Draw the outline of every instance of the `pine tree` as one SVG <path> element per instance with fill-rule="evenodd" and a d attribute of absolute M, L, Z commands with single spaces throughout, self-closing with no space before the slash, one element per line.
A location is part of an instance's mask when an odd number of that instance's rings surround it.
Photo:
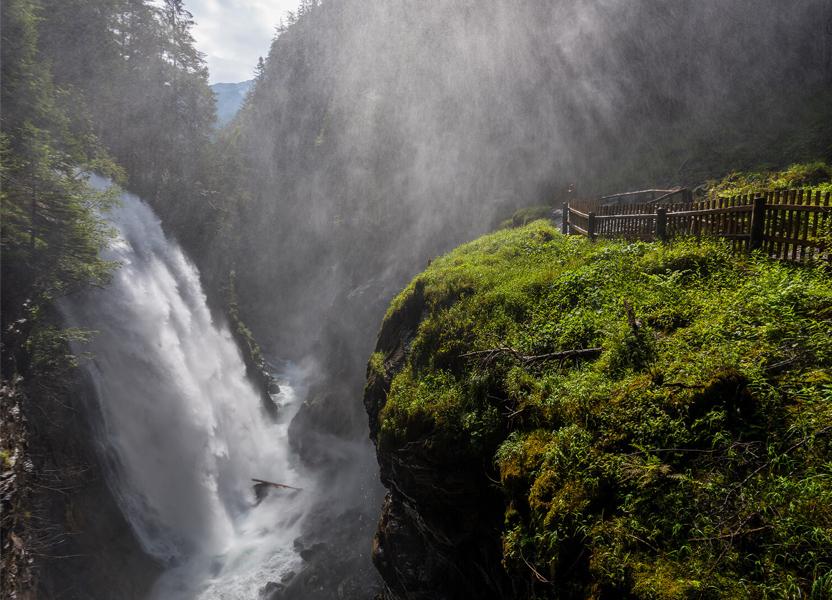
<path fill-rule="evenodd" d="M 4 107 L 0 137 L 0 176 L 2 183 L 0 194 L 0 249 L 2 253 L 2 329 L 4 337 L 3 376 L 21 367 L 18 360 L 27 344 L 30 334 L 39 327 L 43 309 L 58 298 L 91 283 L 103 281 L 111 266 L 99 257 L 99 251 L 107 242 L 108 234 L 96 211 L 106 203 L 107 198 L 91 190 L 86 184 L 83 171 L 94 168 L 111 174 L 116 171 L 85 124 L 73 122 L 58 100 L 66 93 L 55 87 L 50 71 L 39 58 L 37 25 L 40 19 L 39 7 L 31 0 L 6 0 L 2 5 L 4 36 L 1 101 Z"/>

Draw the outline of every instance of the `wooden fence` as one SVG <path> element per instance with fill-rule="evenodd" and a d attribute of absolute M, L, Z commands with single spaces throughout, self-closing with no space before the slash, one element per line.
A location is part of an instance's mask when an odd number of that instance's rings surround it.
<path fill-rule="evenodd" d="M 563 204 L 563 232 L 585 235 L 593 240 L 599 237 L 641 240 L 664 240 L 681 236 L 716 237 L 728 240 L 736 251 L 761 250 L 771 257 L 795 262 L 832 261 L 832 209 L 829 192 L 824 193 L 807 190 L 785 190 L 729 197 L 713 197 L 695 202 L 685 190 L 670 190 L 639 203 L 609 203 L 610 199 L 662 191 L 649 191 L 609 196 L 596 200 Z"/>

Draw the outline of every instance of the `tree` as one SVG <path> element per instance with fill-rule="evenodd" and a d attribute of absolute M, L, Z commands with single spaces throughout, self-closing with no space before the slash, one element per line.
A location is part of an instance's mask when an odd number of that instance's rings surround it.
<path fill-rule="evenodd" d="M 265 73 L 265 64 L 264 60 L 261 55 L 258 59 L 255 69 L 255 81 L 260 81 L 263 77 Z"/>
<path fill-rule="evenodd" d="M 117 169 L 108 159 L 92 133 L 83 123 L 74 123 L 59 100 L 66 92 L 54 86 L 49 68 L 37 58 L 39 7 L 31 0 L 9 0 L 1 5 L 4 36 L 2 71 L 3 85 L 0 98 L 4 107 L 0 137 L 0 239 L 2 287 L 3 376 L 19 367 L 15 357 L 20 355 L 31 332 L 39 327 L 43 309 L 60 297 L 87 285 L 105 280 L 111 265 L 100 258 L 99 252 L 108 241 L 108 230 L 99 217 L 98 210 L 107 206 L 108 196 L 97 193 L 88 187 L 83 171 L 95 169 L 117 175 Z"/>

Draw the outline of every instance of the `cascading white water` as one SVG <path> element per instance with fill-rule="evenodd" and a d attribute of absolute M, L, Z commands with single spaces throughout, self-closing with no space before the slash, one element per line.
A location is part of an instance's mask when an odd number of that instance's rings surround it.
<path fill-rule="evenodd" d="M 276 423 L 265 415 L 261 398 L 245 376 L 245 365 L 227 327 L 213 320 L 196 270 L 176 243 L 166 238 L 153 211 L 135 195 L 122 194 L 120 205 L 105 216 L 118 233 L 106 256 L 121 263 L 110 285 L 65 302 L 61 308 L 70 324 L 97 331 L 91 342 L 78 349 L 94 355 L 87 366 L 96 387 L 102 418 L 101 444 L 110 464 L 110 482 L 123 510 L 144 548 L 171 568 L 157 584 L 153 596 L 162 599 L 256 598 L 260 589 L 298 566 L 299 560 L 292 546 L 314 485 L 301 474 L 288 446 L 287 426 L 298 406 L 291 376 L 276 399 L 281 408 Z M 257 505 L 252 488 L 253 477 L 307 488 L 300 492 L 275 490 Z M 102 190 L 109 185 L 105 179 L 93 176 L 90 183 Z"/>

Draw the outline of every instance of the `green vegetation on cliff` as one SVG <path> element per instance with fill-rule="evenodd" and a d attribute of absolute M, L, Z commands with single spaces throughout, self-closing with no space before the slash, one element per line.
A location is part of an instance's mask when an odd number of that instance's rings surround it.
<path fill-rule="evenodd" d="M 822 161 L 809 162 L 793 164 L 783 169 L 768 170 L 764 169 L 750 172 L 734 172 L 726 176 L 720 181 L 710 183 L 711 190 L 723 196 L 752 193 L 761 189 L 772 190 L 801 189 L 823 193 L 832 191 L 832 165 Z"/>
<path fill-rule="evenodd" d="M 392 302 L 385 324 L 406 320 L 417 296 L 422 319 L 409 334 L 404 359 L 382 346 L 369 363 L 370 386 L 379 379 L 391 383 L 386 398 L 371 408 L 380 456 L 420 443 L 435 464 L 479 459 L 504 496 L 503 561 L 510 578 L 540 598 L 700 598 L 825 597 L 832 589 L 832 282 L 828 267 L 796 268 L 757 256 L 737 256 L 718 243 L 683 241 L 667 244 L 598 242 L 560 235 L 551 225 L 539 220 L 523 228 L 500 231 L 463 246 L 436 261 Z M 584 357 L 546 358 L 547 353 L 600 348 Z"/>

